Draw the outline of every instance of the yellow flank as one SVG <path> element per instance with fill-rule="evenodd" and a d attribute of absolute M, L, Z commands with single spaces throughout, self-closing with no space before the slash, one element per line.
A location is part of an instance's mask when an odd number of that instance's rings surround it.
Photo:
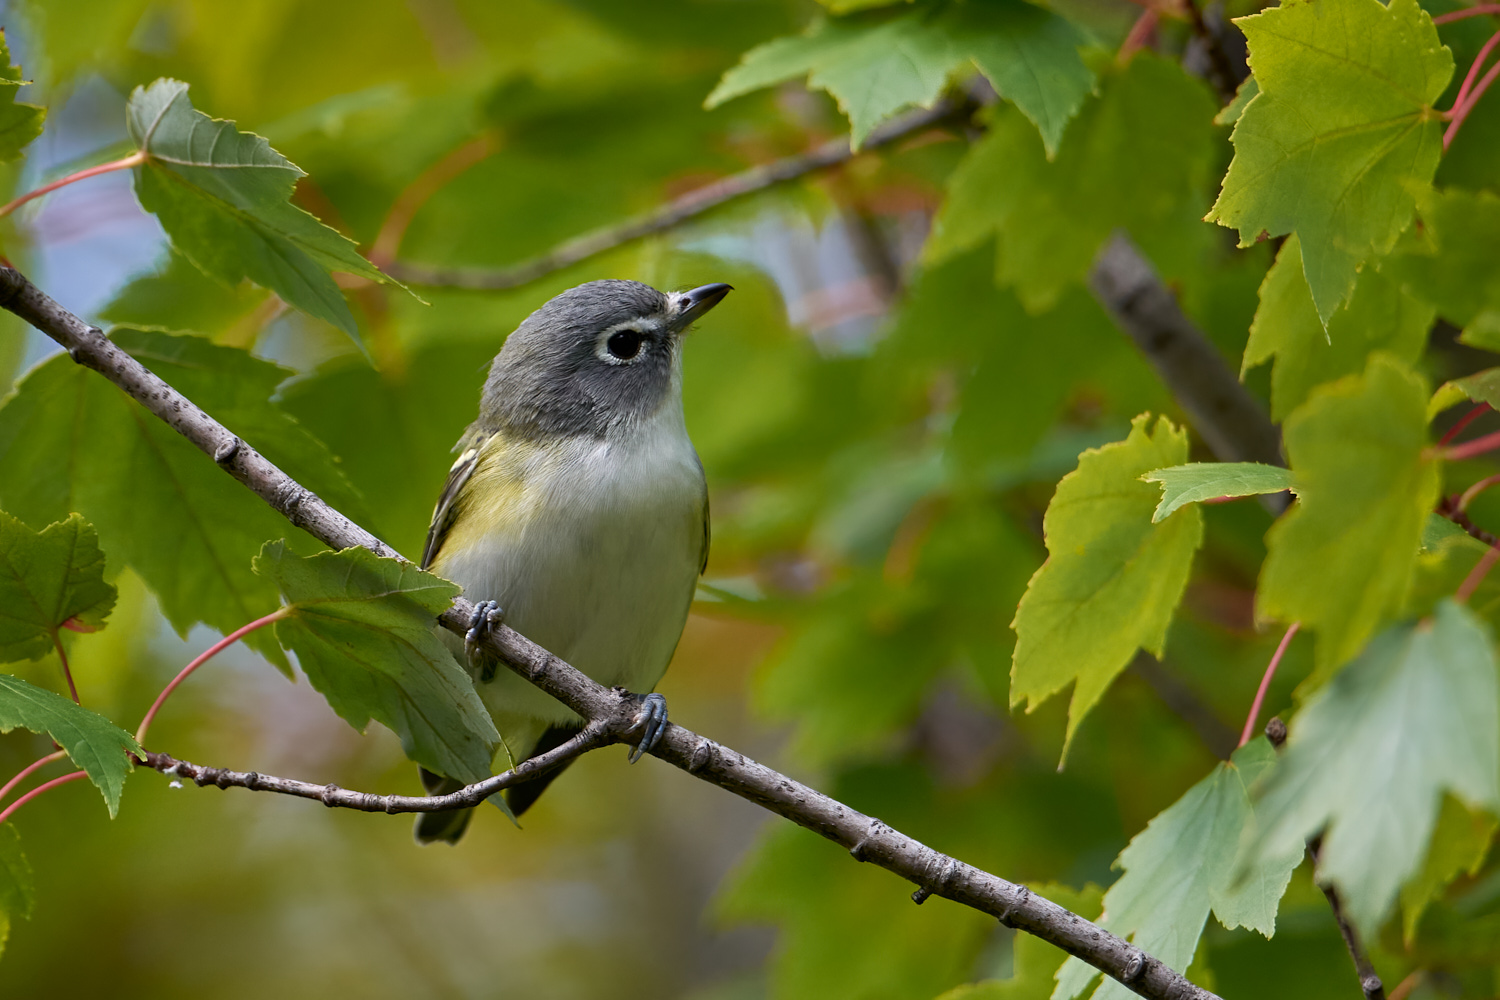
<path fill-rule="evenodd" d="M 545 466 L 556 463 L 536 444 L 511 441 L 498 432 L 483 443 L 472 474 L 459 491 L 453 505 L 453 522 L 430 568 L 443 576 L 444 566 L 450 554 L 467 551 L 494 534 L 516 530 L 533 516 L 544 501 L 540 487 L 546 481 Z"/>

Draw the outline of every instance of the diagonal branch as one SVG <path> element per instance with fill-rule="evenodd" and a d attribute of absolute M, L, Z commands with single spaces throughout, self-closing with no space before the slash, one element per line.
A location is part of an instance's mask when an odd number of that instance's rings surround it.
<path fill-rule="evenodd" d="M 1327 882 L 1317 882 L 1329 904 L 1342 938 L 1353 962 L 1365 1000 L 1387 1000 L 1383 982 L 1373 966 L 1356 930 L 1344 914 L 1342 902 L 1334 885 Z M 1280 718 L 1272 718 L 1263 731 L 1272 745 L 1278 752 L 1283 748 L 1288 737 L 1287 727 Z M 1313 865 L 1315 882 L 1322 840 L 1320 835 L 1307 842 L 1306 852 Z"/>
<path fill-rule="evenodd" d="M 725 203 L 793 179 L 849 161 L 856 155 L 847 136 L 827 141 L 811 151 L 747 169 L 690 192 L 647 213 L 617 225 L 604 227 L 571 239 L 544 254 L 505 268 L 437 267 L 393 260 L 382 264 L 387 273 L 404 282 L 418 285 L 455 287 L 478 290 L 499 290 L 517 287 L 640 238 L 668 230 Z M 972 105 L 943 99 L 932 108 L 915 111 L 896 118 L 876 130 L 864 141 L 861 151 L 884 145 L 963 115 Z"/>
<path fill-rule="evenodd" d="M 836 800 L 681 726 L 670 724 L 651 754 L 844 846 L 856 860 L 872 863 L 912 882 L 928 894 L 938 895 L 996 917 L 1008 926 L 1031 933 L 1094 966 L 1139 995 L 1160 1000 L 1219 1000 L 1158 960 L 1093 923 L 1015 884 L 941 853 Z M 166 422 L 290 521 L 335 549 L 362 545 L 384 557 L 401 558 L 394 550 L 307 490 L 88 324 L 61 307 L 14 269 L 0 266 L 0 304 L 65 346 L 74 361 L 96 370 Z M 487 652 L 607 733 L 623 734 L 637 725 L 641 699 L 625 690 L 606 688 L 504 625 L 490 630 Z M 474 606 L 460 596 L 439 620 L 456 635 L 465 633 Z M 323 786 L 315 797 L 338 804 L 340 796 Z M 214 782 L 249 784 L 229 781 L 227 772 L 214 769 Z M 468 788 L 458 794 L 483 795 Z"/>
<path fill-rule="evenodd" d="M 1150 362 L 1220 462 L 1249 461 L 1284 466 L 1279 433 L 1261 404 L 1237 378 L 1212 342 L 1193 324 L 1147 260 L 1122 231 L 1100 250 L 1089 279 L 1095 295 Z M 1279 512 L 1289 501 L 1285 494 L 1274 494 L 1266 499 Z"/>
<path fill-rule="evenodd" d="M 1341 900 L 1335 887 L 1330 883 L 1319 882 L 1319 887 L 1328 901 L 1342 938 L 1353 962 L 1363 995 L 1368 1000 L 1387 1000 L 1383 982 L 1374 968 L 1363 946 L 1357 931 L 1344 913 Z M 1315 868 L 1318 863 L 1321 837 L 1308 843 L 1307 852 Z"/>

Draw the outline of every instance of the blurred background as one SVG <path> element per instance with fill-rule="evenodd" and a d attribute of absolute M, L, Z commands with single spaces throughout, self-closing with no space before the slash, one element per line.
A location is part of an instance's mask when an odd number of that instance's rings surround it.
<path fill-rule="evenodd" d="M 714 547 L 703 590 L 662 689 L 681 723 L 802 778 L 940 849 L 1014 880 L 1108 885 L 1111 861 L 1130 836 L 1207 772 L 1236 734 L 1275 639 L 1252 628 L 1252 593 L 1269 514 L 1254 502 L 1205 508 L 1210 534 L 1162 664 L 1143 660 L 1114 685 L 1059 769 L 1065 702 L 1011 716 L 1007 688 L 1014 605 L 1043 556 L 1040 515 L 1081 449 L 1121 438 L 1140 411 L 1179 413 L 1155 376 L 1080 285 L 1036 312 L 996 285 L 990 244 L 928 266 L 922 245 L 969 132 L 937 127 L 510 291 L 350 289 L 370 359 L 337 330 L 285 309 L 254 287 L 221 288 L 176 257 L 120 172 L 71 186 L 4 221 L 4 253 L 65 306 L 93 320 L 197 332 L 287 366 L 280 403 L 329 445 L 363 500 L 362 521 L 404 553 L 417 553 L 455 441 L 474 413 L 485 364 L 520 319 L 558 291 L 596 277 L 631 277 L 668 289 L 726 280 L 737 288 L 686 347 L 686 410 L 712 491 Z M 1011 932 L 940 898 L 914 908 L 907 885 L 734 797 L 650 759 L 630 768 L 618 747 L 582 759 L 516 828 L 486 809 L 458 848 L 413 846 L 409 818 L 365 815 L 235 790 L 175 789 L 153 772 L 134 776 L 114 822 L 81 783 L 46 796 L 17 819 L 40 889 L 35 919 L 15 925 L 0 968 L 4 996 L 222 997 L 927 998 L 970 980 L 1011 975 Z M 20 98 L 49 107 L 46 133 L 4 177 L 15 193 L 125 152 L 124 104 L 132 88 L 164 75 L 190 82 L 194 106 L 261 134 L 308 173 L 296 199 L 381 263 L 482 268 L 513 264 L 746 167 L 804 151 L 848 128 L 828 97 L 795 84 L 703 110 L 704 97 L 747 48 L 803 27 L 819 8 L 791 0 L 256 0 L 53 0 L 0 4 L 7 39 L 32 86 Z M 237 647 L 194 676 L 154 726 L 153 742 L 188 760 L 377 791 L 415 793 L 415 772 L 388 731 L 351 732 L 311 689 Z M 1295 878 L 1274 941 L 1211 927 L 1196 971 L 1228 997 L 1358 997 L 1333 921 L 1304 870 Z M 1236 367 L 1271 249 L 1235 250 L 1229 232 L 1200 223 L 1230 154 L 1226 129 L 1215 130 L 1211 169 L 1178 194 L 1193 240 L 1146 247 L 1189 311 Z M 218 634 L 171 631 L 138 576 L 111 563 L 122 596 L 106 630 L 74 639 L 73 665 L 85 703 L 131 726 L 166 680 Z M 1067 0 L 1067 9 L 1112 53 L 1140 10 L 1125 0 Z M 0 332 L 0 390 L 55 348 L 7 315 Z M 1269 698 L 1268 713 L 1285 707 L 1311 658 L 1299 639 Z M 48 746 L 19 731 L 0 738 L 0 771 L 13 772 Z M 56 689 L 57 663 L 44 659 L 18 672 Z M 1179 52 L 1185 40 L 1165 23 L 1156 44 Z"/>

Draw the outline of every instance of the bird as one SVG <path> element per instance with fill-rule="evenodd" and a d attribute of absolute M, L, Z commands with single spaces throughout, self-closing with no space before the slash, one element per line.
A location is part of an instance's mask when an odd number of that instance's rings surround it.
<path fill-rule="evenodd" d="M 508 669 L 497 670 L 477 652 L 485 630 L 501 621 L 601 683 L 647 694 L 660 682 L 679 641 L 710 545 L 709 503 L 704 469 L 688 435 L 682 401 L 682 349 L 685 332 L 733 289 L 721 282 L 669 294 L 633 280 L 591 281 L 558 294 L 526 318 L 502 344 L 482 389 L 478 417 L 465 431 L 431 519 L 421 566 L 460 585 L 477 608 L 467 640 L 443 632 L 450 649 L 469 672 L 514 764 L 560 745 L 583 727 L 579 716 Z M 459 842 L 473 809 L 419 814 L 414 834 L 419 843 Z M 660 694 L 649 693 L 644 702 L 643 734 L 631 759 L 650 749 L 666 725 L 666 703 Z M 503 792 L 513 818 L 525 813 L 561 768 Z M 420 775 L 428 794 L 446 794 L 463 783 L 423 768 Z"/>

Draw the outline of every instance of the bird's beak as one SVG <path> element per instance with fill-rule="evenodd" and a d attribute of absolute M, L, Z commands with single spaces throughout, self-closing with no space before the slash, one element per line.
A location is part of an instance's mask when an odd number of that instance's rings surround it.
<path fill-rule="evenodd" d="M 714 307 L 732 290 L 732 286 L 725 283 L 713 283 L 696 288 L 681 295 L 676 314 L 669 323 L 673 332 L 684 332 L 690 325 Z"/>

